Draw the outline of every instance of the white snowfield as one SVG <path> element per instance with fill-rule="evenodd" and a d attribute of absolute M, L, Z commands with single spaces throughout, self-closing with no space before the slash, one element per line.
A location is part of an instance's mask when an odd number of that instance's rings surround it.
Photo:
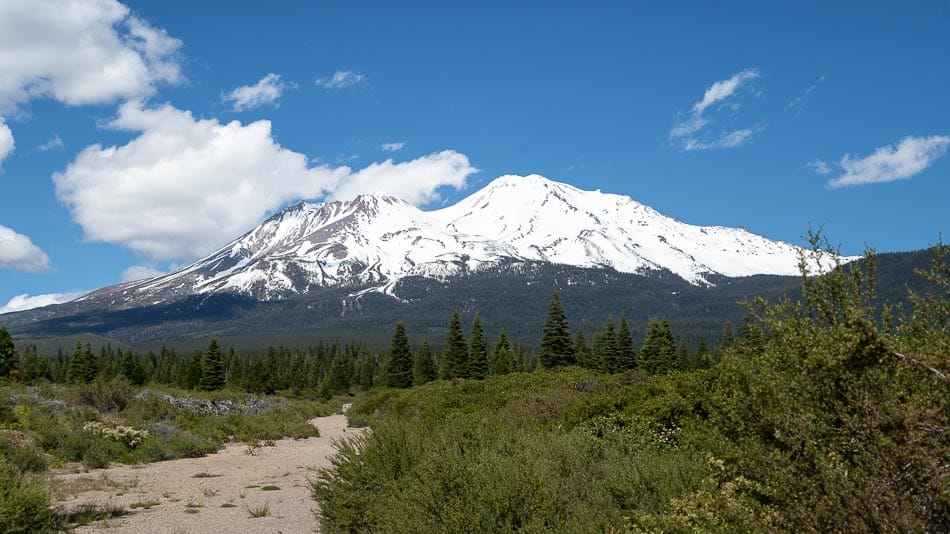
<path fill-rule="evenodd" d="M 453 206 L 428 212 L 392 196 L 361 195 L 349 201 L 296 204 L 274 215 L 255 229 L 207 257 L 175 273 L 109 288 L 112 298 L 154 302 L 183 295 L 222 292 L 245 294 L 262 300 L 277 299 L 327 286 L 367 286 L 391 294 L 395 282 L 408 275 L 444 279 L 514 261 L 538 261 L 584 267 L 609 268 L 630 274 L 665 268 L 695 285 L 708 285 L 711 273 L 732 277 L 760 274 L 798 275 L 799 247 L 768 239 L 739 228 L 692 226 L 663 215 L 629 197 L 580 189 L 536 175 L 501 177 Z"/>

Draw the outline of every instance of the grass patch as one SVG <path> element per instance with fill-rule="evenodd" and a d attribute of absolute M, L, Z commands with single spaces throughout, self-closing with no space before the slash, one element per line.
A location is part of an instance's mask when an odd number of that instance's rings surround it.
<path fill-rule="evenodd" d="M 213 478 L 222 476 L 223 475 L 217 474 L 212 474 L 205 472 L 201 472 L 191 476 L 193 477 L 191 478 Z"/>
<path fill-rule="evenodd" d="M 266 485 L 259 488 L 263 491 L 276 491 L 282 489 L 278 486 L 274 485 Z"/>
<path fill-rule="evenodd" d="M 229 502 L 225 502 L 227 503 L 224 503 L 219 507 L 224 508 L 235 508 L 238 506 L 234 504 Z"/>
<path fill-rule="evenodd" d="M 158 500 L 148 500 L 146 501 L 138 501 L 130 504 L 128 509 L 143 509 L 147 510 L 162 503 Z"/>
<path fill-rule="evenodd" d="M 267 502 L 254 506 L 249 506 L 246 508 L 248 513 L 249 518 L 258 518 L 270 516 L 269 504 Z"/>

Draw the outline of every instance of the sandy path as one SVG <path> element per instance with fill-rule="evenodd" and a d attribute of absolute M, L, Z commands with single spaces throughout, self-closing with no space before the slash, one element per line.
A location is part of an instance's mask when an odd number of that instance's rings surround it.
<path fill-rule="evenodd" d="M 308 479 L 314 476 L 316 468 L 329 466 L 329 457 L 335 452 L 333 441 L 361 431 L 346 428 L 345 415 L 333 415 L 312 420 L 319 430 L 321 437 L 298 440 L 287 439 L 277 441 L 274 446 L 256 448 L 251 455 L 246 444 L 229 444 L 216 454 L 201 458 L 175 460 L 138 466 L 120 466 L 77 474 L 62 474 L 56 477 L 62 482 L 63 504 L 71 508 L 81 503 L 118 504 L 128 509 L 135 503 L 151 503 L 149 508 L 137 507 L 124 517 L 102 521 L 79 528 L 75 532 L 101 532 L 104 527 L 111 533 L 298 533 L 315 532 L 317 525 Z M 267 503 L 270 516 L 251 518 L 249 512 Z M 280 489 L 263 490 L 267 486 L 275 486 Z M 208 474 L 213 476 L 194 477 L 199 474 Z"/>

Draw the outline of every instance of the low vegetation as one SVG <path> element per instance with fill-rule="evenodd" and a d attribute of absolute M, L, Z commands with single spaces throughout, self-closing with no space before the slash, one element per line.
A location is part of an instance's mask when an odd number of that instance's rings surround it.
<path fill-rule="evenodd" d="M 373 431 L 344 444 L 332 465 L 311 484 L 325 532 L 380 532 L 721 531 L 946 531 L 950 526 L 950 405 L 950 269 L 939 246 L 933 268 L 923 274 L 927 289 L 910 295 L 910 310 L 875 307 L 872 257 L 864 269 L 837 268 L 825 276 L 803 278 L 802 299 L 751 303 L 742 334 L 709 369 L 653 374 L 642 366 L 614 375 L 570 366 L 530 373 L 517 373 L 481 380 L 457 379 L 434 382 L 412 389 L 383 389 L 358 400 L 348 413 L 354 423 L 370 425 Z M 545 360 L 564 363 L 568 349 L 564 343 L 556 343 Z"/>

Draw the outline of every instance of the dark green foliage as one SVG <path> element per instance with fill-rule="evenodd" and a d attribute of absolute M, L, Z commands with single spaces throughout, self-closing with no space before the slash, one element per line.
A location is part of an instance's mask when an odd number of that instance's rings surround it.
<path fill-rule="evenodd" d="M 617 334 L 617 363 L 615 371 L 631 370 L 637 367 L 636 353 L 633 345 L 633 341 L 625 314 L 621 314 L 621 319 Z"/>
<path fill-rule="evenodd" d="M 518 369 L 518 365 L 515 359 L 515 355 L 511 347 L 506 331 L 504 329 L 500 330 L 493 351 L 493 359 L 492 374 L 501 375 L 514 372 Z"/>
<path fill-rule="evenodd" d="M 98 373 L 95 357 L 89 344 L 84 345 L 78 341 L 69 364 L 69 370 L 68 372 L 70 381 L 74 383 L 91 383 Z"/>
<path fill-rule="evenodd" d="M 540 362 L 546 369 L 575 363 L 572 338 L 566 316 L 557 291 L 552 294 L 548 307 L 548 314 L 543 328 L 540 349 Z"/>
<path fill-rule="evenodd" d="M 50 494 L 40 483 L 33 480 L 5 460 L 0 459 L 0 532 L 11 534 L 26 534 L 40 532 L 53 532 L 54 520 L 50 506 Z"/>
<path fill-rule="evenodd" d="M 432 381 L 436 379 L 438 375 L 436 366 L 433 357 L 431 349 L 427 342 L 423 341 L 416 354 L 413 361 L 413 385 L 421 385 Z"/>
<path fill-rule="evenodd" d="M 620 358 L 619 349 L 615 324 L 612 316 L 609 316 L 607 321 L 601 330 L 595 334 L 592 350 L 595 369 L 604 372 L 617 372 L 619 369 Z"/>
<path fill-rule="evenodd" d="M 327 375 L 323 383 L 322 391 L 324 392 L 324 397 L 328 398 L 334 394 L 346 392 L 349 388 L 351 378 L 353 371 L 350 365 L 350 360 L 346 355 L 339 353 L 334 357 Z M 387 377 L 390 376 L 387 372 Z"/>
<path fill-rule="evenodd" d="M 200 385 L 202 374 L 202 357 L 201 353 L 196 351 L 192 355 L 191 359 L 180 366 L 181 374 L 180 372 L 179 385 L 185 389 L 196 389 Z M 261 382 L 257 380 L 252 380 L 251 383 L 260 384 Z"/>
<path fill-rule="evenodd" d="M 675 369 L 676 363 L 675 355 L 676 351 L 676 343 L 669 322 L 652 319 L 648 325 L 646 335 L 643 346 L 640 352 L 640 359 L 643 369 L 652 374 L 669 372 Z"/>
<path fill-rule="evenodd" d="M 221 354 L 217 339 L 212 337 L 201 361 L 201 376 L 199 382 L 200 389 L 207 391 L 215 391 L 223 388 L 226 382 L 226 372 L 223 358 Z"/>
<path fill-rule="evenodd" d="M 19 371 L 18 357 L 13 340 L 9 333 L 5 327 L 0 327 L 0 379 L 6 378 L 11 379 L 15 379 Z"/>
<path fill-rule="evenodd" d="M 578 365 L 590 369 L 597 369 L 596 361 L 593 358 L 591 349 L 588 345 L 587 340 L 582 329 L 578 329 L 574 341 L 574 353 Z"/>
<path fill-rule="evenodd" d="M 385 385 L 389 387 L 404 388 L 408 388 L 412 386 L 413 382 L 413 375 L 412 371 L 413 363 L 413 357 L 409 347 L 409 342 L 404 325 L 401 322 L 396 324 L 389 350 L 385 375 Z"/>
<path fill-rule="evenodd" d="M 445 349 L 443 355 L 443 363 L 441 377 L 445 379 L 458 378 L 464 378 L 468 372 L 469 358 L 468 345 L 465 339 L 458 313 L 454 312 L 450 320 Z"/>
<path fill-rule="evenodd" d="M 476 312 L 473 322 L 470 341 L 470 345 L 468 371 L 467 377 L 473 379 L 484 379 L 488 374 L 488 346 L 484 334 L 479 314 Z"/>

